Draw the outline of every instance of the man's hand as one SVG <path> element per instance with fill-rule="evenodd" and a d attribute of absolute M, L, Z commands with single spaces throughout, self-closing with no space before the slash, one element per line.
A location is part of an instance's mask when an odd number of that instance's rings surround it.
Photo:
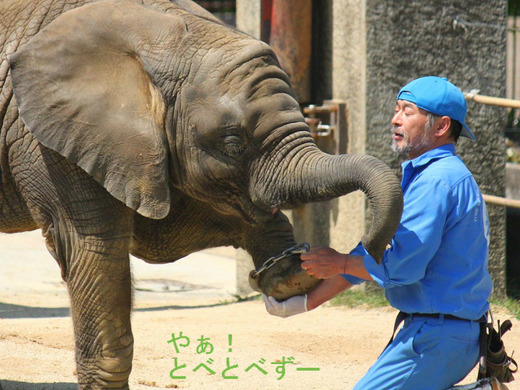
<path fill-rule="evenodd" d="M 273 315 L 285 318 L 294 315 L 302 313 L 307 311 L 307 295 L 301 295 L 292 297 L 285 301 L 279 302 L 273 297 L 262 294 L 263 299 L 265 303 L 266 309 L 271 315 Z"/>
<path fill-rule="evenodd" d="M 316 248 L 312 248 L 307 252 L 301 254 L 300 258 L 303 261 L 301 267 L 310 275 L 320 279 L 328 279 L 344 272 L 347 258 L 347 254 L 342 254 L 331 248 L 325 247 L 320 247 Z"/>

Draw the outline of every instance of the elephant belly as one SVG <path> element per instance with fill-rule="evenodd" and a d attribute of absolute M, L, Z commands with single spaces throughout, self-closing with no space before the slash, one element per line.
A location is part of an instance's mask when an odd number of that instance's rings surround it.
<path fill-rule="evenodd" d="M 198 251 L 214 247 L 236 245 L 232 238 L 239 237 L 239 232 L 233 232 L 233 227 L 240 226 L 238 222 L 232 223 L 227 222 L 222 216 L 215 217 L 216 213 L 206 205 L 192 199 L 188 199 L 172 189 L 172 199 L 171 212 L 166 218 L 159 220 L 153 220 L 134 213 L 134 219 L 131 248 L 131 254 L 150 263 L 166 263 L 173 262 L 190 254 Z"/>
<path fill-rule="evenodd" d="M 32 230 L 36 229 L 37 227 L 30 213 L 26 203 L 20 192 L 19 192 L 11 174 L 11 162 L 8 156 L 9 152 L 7 143 L 0 145 L 0 232 L 5 233 L 13 233 Z M 7 131 L 4 127 L 2 130 L 2 139 L 5 140 L 9 138 L 3 134 Z"/>
<path fill-rule="evenodd" d="M 145 223 L 141 222 L 138 226 L 134 225 L 130 249 L 130 253 L 134 256 L 143 260 L 148 263 L 157 264 L 171 263 L 186 256 L 195 251 L 191 247 L 192 245 L 184 240 L 179 240 L 179 235 L 173 231 L 165 231 L 164 227 L 160 227 L 160 224 L 155 221 L 146 221 Z M 138 217 L 136 219 L 143 219 Z"/>
<path fill-rule="evenodd" d="M 11 186 L 2 182 L 0 185 L 0 232 L 5 233 L 13 233 L 27 231 L 36 229 L 37 227 L 33 220 L 25 203 L 18 193 L 12 190 Z"/>

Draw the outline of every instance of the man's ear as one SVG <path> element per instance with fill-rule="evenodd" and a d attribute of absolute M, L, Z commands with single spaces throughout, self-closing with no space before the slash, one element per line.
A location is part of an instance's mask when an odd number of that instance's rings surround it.
<path fill-rule="evenodd" d="M 438 118 L 435 125 L 435 129 L 434 134 L 438 137 L 448 137 L 450 136 L 451 118 L 447 116 L 443 116 L 439 118 Z"/>

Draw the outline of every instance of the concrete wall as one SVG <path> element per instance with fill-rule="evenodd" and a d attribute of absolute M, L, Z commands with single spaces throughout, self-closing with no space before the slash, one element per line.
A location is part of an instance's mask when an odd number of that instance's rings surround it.
<path fill-rule="evenodd" d="M 364 1 L 354 0 L 334 0 L 333 5 L 332 84 L 333 99 L 346 100 L 348 109 L 348 140 L 347 153 L 362 154 L 366 153 L 366 59 L 366 6 Z M 366 229 L 367 213 L 366 197 L 360 191 L 337 199 L 338 204 L 331 216 L 330 245 L 340 251 L 350 251 L 359 241 Z"/>
<path fill-rule="evenodd" d="M 516 18 L 510 17 L 508 19 L 508 51 L 507 74 L 507 85 L 506 96 L 507 98 L 518 99 L 520 98 L 520 15 Z"/>
<path fill-rule="evenodd" d="M 261 0 L 237 0 L 236 11 L 236 23 L 237 29 L 246 33 L 260 40 L 261 32 Z"/>
<path fill-rule="evenodd" d="M 505 197 L 509 199 L 516 200 L 520 200 L 520 164 L 512 163 L 506 163 L 506 186 Z"/>

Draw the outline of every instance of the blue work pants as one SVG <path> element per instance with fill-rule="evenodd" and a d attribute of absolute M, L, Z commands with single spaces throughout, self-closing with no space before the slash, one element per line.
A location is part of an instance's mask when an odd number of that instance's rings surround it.
<path fill-rule="evenodd" d="M 464 379 L 477 363 L 479 355 L 479 323 L 475 321 L 439 318 L 411 317 L 405 319 L 404 326 L 397 334 L 395 338 L 361 380 L 355 386 L 353 390 L 444 390 Z"/>

